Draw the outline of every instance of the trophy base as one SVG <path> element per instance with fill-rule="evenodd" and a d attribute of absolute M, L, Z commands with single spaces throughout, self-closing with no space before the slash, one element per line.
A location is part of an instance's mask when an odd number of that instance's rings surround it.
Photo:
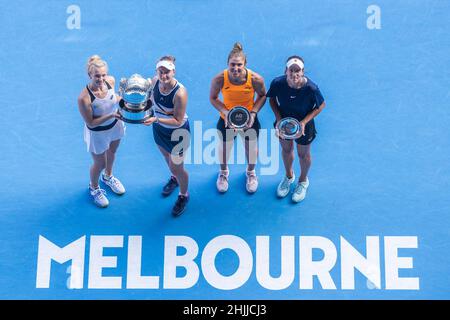
<path fill-rule="evenodd" d="M 134 124 L 141 124 L 150 118 L 152 117 L 150 116 L 148 116 L 142 119 L 136 120 L 124 118 L 123 119 L 123 116 L 121 120 L 127 123 Z"/>
<path fill-rule="evenodd" d="M 122 99 L 119 104 L 120 107 L 118 111 L 121 117 L 121 120 L 127 123 L 136 124 L 141 124 L 147 120 L 155 114 L 151 108 L 151 104 L 145 104 L 139 105 L 139 108 L 131 108 L 126 105 Z"/>

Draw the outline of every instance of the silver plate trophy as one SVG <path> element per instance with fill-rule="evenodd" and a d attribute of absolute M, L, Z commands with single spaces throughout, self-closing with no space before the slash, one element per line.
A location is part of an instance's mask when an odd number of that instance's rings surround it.
<path fill-rule="evenodd" d="M 242 129 L 246 127 L 250 119 L 250 113 L 245 107 L 239 106 L 235 106 L 229 111 L 227 119 L 228 121 L 229 126 L 235 129 Z"/>
<path fill-rule="evenodd" d="M 299 138 L 302 135 L 300 122 L 296 119 L 291 117 L 287 117 L 282 119 L 281 119 L 277 125 L 277 129 L 279 130 L 279 135 L 282 139 L 291 140 Z"/>
<path fill-rule="evenodd" d="M 134 74 L 127 78 L 121 78 L 119 88 L 119 95 L 122 99 L 119 103 L 119 109 L 118 111 L 122 118 L 122 120 L 128 123 L 142 123 L 153 116 L 153 110 L 151 107 L 150 99 L 152 87 L 151 79 L 144 79 L 140 74 Z"/>

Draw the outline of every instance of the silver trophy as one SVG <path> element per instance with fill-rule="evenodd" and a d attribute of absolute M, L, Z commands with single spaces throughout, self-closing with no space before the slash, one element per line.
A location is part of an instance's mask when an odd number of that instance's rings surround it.
<path fill-rule="evenodd" d="M 251 114 L 250 113 L 245 107 L 241 106 L 236 106 L 229 110 L 227 119 L 230 127 L 236 129 L 242 129 L 246 128 L 247 124 L 249 123 Z"/>
<path fill-rule="evenodd" d="M 279 131 L 279 135 L 282 139 L 289 140 L 293 140 L 298 138 L 302 135 L 300 122 L 296 119 L 291 117 L 287 117 L 282 119 L 278 122 L 276 126 Z"/>
<path fill-rule="evenodd" d="M 153 116 L 153 110 L 151 107 L 151 103 L 150 99 L 152 88 L 152 83 L 151 79 L 144 79 L 140 74 L 134 74 L 127 78 L 121 78 L 119 86 L 119 94 L 122 98 L 119 104 L 119 113 L 124 121 L 128 123 L 142 123 Z"/>

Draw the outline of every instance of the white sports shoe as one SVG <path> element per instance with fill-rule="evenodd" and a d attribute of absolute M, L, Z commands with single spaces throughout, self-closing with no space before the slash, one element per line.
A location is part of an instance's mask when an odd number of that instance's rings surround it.
<path fill-rule="evenodd" d="M 285 197 L 290 192 L 290 188 L 291 184 L 295 181 L 295 174 L 294 172 L 292 176 L 290 179 L 285 176 L 284 175 L 283 179 L 279 184 L 277 188 L 277 196 L 281 198 Z"/>
<path fill-rule="evenodd" d="M 89 190 L 91 195 L 93 198 L 95 204 L 100 207 L 103 208 L 107 207 L 109 204 L 109 202 L 107 198 L 106 197 L 106 191 L 103 189 L 98 188 L 94 189 L 90 186 L 89 185 Z"/>
<path fill-rule="evenodd" d="M 228 179 L 229 171 L 227 170 L 220 170 L 216 183 L 217 190 L 222 193 L 226 192 L 228 189 Z"/>
<path fill-rule="evenodd" d="M 307 189 L 309 186 L 309 180 L 310 179 L 306 178 L 306 181 L 298 183 L 292 196 L 292 201 L 297 203 L 302 201 L 305 198 Z"/>
<path fill-rule="evenodd" d="M 257 190 L 258 185 L 258 181 L 255 170 L 251 170 L 253 171 L 247 171 L 247 177 L 246 184 L 246 188 L 249 193 L 255 193 Z"/>
<path fill-rule="evenodd" d="M 121 182 L 115 177 L 113 176 L 106 178 L 106 176 L 103 172 L 101 176 L 101 181 L 111 188 L 111 190 L 115 193 L 119 195 L 121 195 L 125 193 L 125 189 Z"/>

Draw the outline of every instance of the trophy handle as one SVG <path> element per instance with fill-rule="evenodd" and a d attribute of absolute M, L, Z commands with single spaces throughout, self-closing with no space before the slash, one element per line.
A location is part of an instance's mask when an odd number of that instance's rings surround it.
<path fill-rule="evenodd" d="M 123 95 L 127 85 L 127 79 L 125 78 L 121 78 L 120 80 L 119 89 L 119 93 L 118 91 L 119 96 L 123 97 Z"/>
<path fill-rule="evenodd" d="M 151 78 L 147 78 L 146 80 L 148 84 L 147 91 L 147 96 L 149 99 L 151 95 L 153 90 L 153 83 Z"/>

